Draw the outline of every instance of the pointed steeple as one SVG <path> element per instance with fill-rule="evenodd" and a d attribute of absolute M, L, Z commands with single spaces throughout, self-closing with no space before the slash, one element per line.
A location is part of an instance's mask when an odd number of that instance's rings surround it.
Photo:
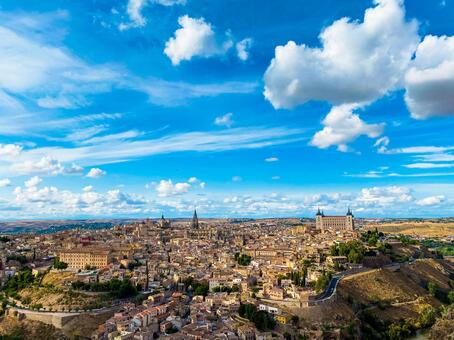
<path fill-rule="evenodd" d="M 318 212 L 317 210 L 316 216 L 321 216 L 322 214 L 319 207 L 318 208 Z"/>
<path fill-rule="evenodd" d="M 197 229 L 199 227 L 197 213 L 195 208 L 192 220 L 192 228 L 196 228 Z"/>

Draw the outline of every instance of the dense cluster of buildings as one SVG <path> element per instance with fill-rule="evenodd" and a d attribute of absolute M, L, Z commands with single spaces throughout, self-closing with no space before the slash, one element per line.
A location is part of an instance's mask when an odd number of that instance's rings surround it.
<path fill-rule="evenodd" d="M 151 339 L 157 336 L 164 339 L 266 339 L 272 336 L 270 331 L 260 331 L 249 321 L 238 316 L 239 303 L 254 303 L 258 309 L 270 313 L 277 322 L 277 332 L 283 334 L 291 325 L 290 321 L 299 309 L 310 306 L 318 297 L 313 284 L 325 273 L 340 263 L 346 265 L 346 258 L 328 256 L 330 248 L 335 243 L 357 239 L 358 235 L 354 228 L 353 215 L 350 208 L 345 216 L 325 216 L 319 209 L 315 221 L 302 224 L 299 220 L 274 219 L 266 220 L 199 220 L 196 211 L 191 220 L 150 219 L 106 229 L 94 230 L 72 230 L 46 235 L 23 234 L 17 237 L 5 253 L 21 253 L 35 268 L 50 267 L 55 257 L 69 266 L 64 271 L 76 273 L 73 280 L 88 282 L 105 282 L 113 278 L 128 279 L 136 286 L 141 288 L 141 295 L 146 299 L 138 304 L 123 302 L 113 316 L 100 326 L 93 336 L 99 339 Z M 303 272 L 305 279 L 296 281 L 290 274 Z M 7 261 L 4 256 L 0 261 L 0 273 L 6 269 Z M 10 260 L 9 267 L 19 268 L 20 264 Z"/>

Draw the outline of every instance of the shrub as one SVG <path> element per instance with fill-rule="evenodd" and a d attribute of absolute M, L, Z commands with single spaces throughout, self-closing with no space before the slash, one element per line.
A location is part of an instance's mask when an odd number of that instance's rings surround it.
<path fill-rule="evenodd" d="M 66 269 L 67 269 L 68 265 L 67 263 L 60 261 L 58 257 L 57 257 L 54 259 L 53 268 L 61 270 Z"/>

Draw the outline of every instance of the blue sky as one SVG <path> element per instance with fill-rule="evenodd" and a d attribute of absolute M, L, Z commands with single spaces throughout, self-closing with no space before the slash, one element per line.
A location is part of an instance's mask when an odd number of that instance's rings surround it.
<path fill-rule="evenodd" d="M 454 52 L 453 1 L 410 1 L 388 0 L 366 1 L 260 1 L 158 0 L 16 1 L 3 0 L 0 7 L 0 219 L 131 216 L 188 216 L 196 206 L 201 216 L 312 216 L 318 206 L 331 213 L 344 213 L 350 205 L 357 216 L 422 217 L 453 216 L 454 160 Z"/>

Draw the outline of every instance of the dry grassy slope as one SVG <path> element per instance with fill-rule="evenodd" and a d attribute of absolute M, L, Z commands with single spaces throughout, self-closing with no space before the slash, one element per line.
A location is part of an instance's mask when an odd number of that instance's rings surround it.
<path fill-rule="evenodd" d="M 366 228 L 372 230 L 377 229 L 385 233 L 396 233 L 408 235 L 416 235 L 428 237 L 442 237 L 452 235 L 454 234 L 454 223 L 445 223 L 423 222 L 403 222 L 399 223 L 371 224 Z"/>
<path fill-rule="evenodd" d="M 50 272 L 45 275 L 42 281 L 43 285 L 47 284 L 51 284 L 55 286 L 62 286 L 67 282 L 73 281 L 75 276 L 76 275 L 72 272 L 60 271 L 62 272 Z"/>
<path fill-rule="evenodd" d="M 81 293 L 75 292 L 70 292 L 66 290 L 51 289 L 47 288 L 39 287 L 41 288 L 28 288 L 23 290 L 19 293 L 22 298 L 27 297 L 31 297 L 31 304 L 42 304 L 46 308 L 60 309 L 64 306 L 66 310 L 70 305 L 72 309 L 78 308 L 82 308 L 86 305 L 97 300 L 96 297 Z"/>
<path fill-rule="evenodd" d="M 53 340 L 60 340 L 67 339 L 59 329 L 58 331 L 55 327 L 37 321 L 25 320 L 19 321 L 14 317 L 9 316 L 2 319 L 0 317 L 0 335 L 6 335 L 11 334 L 12 331 L 18 328 L 21 328 L 26 336 L 24 340 L 40 339 Z"/>
<path fill-rule="evenodd" d="M 392 244 L 392 250 L 394 254 L 402 256 L 412 257 L 417 258 L 421 252 L 424 252 L 423 246 L 415 245 Z"/>
<path fill-rule="evenodd" d="M 446 291 L 450 289 L 449 285 L 449 281 L 450 275 L 454 274 L 454 264 L 447 261 L 432 259 L 426 259 L 424 260 L 418 260 L 412 264 L 408 264 L 402 267 L 401 270 L 402 274 L 409 278 L 413 281 L 418 284 L 425 282 L 432 282 L 438 285 L 442 289 Z"/>
<path fill-rule="evenodd" d="M 347 277 L 341 281 L 338 288 L 338 292 L 340 296 L 346 299 L 350 296 L 353 301 L 367 305 L 379 301 L 385 301 L 393 303 L 407 302 L 415 300 L 418 296 L 422 296 L 427 294 L 426 290 L 421 287 L 398 272 L 392 272 L 385 269 L 377 269 Z"/>
<path fill-rule="evenodd" d="M 439 306 L 440 302 L 429 295 L 426 289 L 422 287 L 422 282 L 433 282 L 443 289 L 448 289 L 449 274 L 454 271 L 453 265 L 443 260 L 426 259 L 424 260 L 419 260 L 412 264 L 403 265 L 399 271 L 394 272 L 384 269 L 373 270 L 348 277 L 341 281 L 338 288 L 338 293 L 341 298 L 346 301 L 351 300 L 370 307 L 370 311 L 382 319 L 397 320 L 403 318 L 416 318 L 423 308 L 429 305 L 435 306 Z M 391 306 L 379 308 L 373 306 L 379 301 L 392 304 Z"/>
<path fill-rule="evenodd" d="M 432 339 L 436 340 L 441 339 L 454 339 L 454 306 L 452 306 L 446 313 L 443 317 L 437 320 L 435 324 L 428 333 L 428 338 L 432 340 Z"/>
<path fill-rule="evenodd" d="M 82 314 L 78 317 L 71 320 L 66 324 L 62 328 L 63 333 L 71 338 L 77 336 L 82 339 L 90 339 L 93 332 L 97 329 L 99 325 L 103 324 L 108 319 L 113 316 L 114 312 L 118 309 L 114 308 L 101 313 L 96 314 L 92 313 L 86 313 Z"/>
<path fill-rule="evenodd" d="M 77 292 L 70 292 L 66 284 L 69 281 L 73 281 L 75 274 L 71 272 L 61 271 L 51 271 L 45 275 L 42 281 L 42 285 L 50 285 L 50 287 L 31 288 L 22 290 L 19 294 L 23 297 L 30 297 L 32 300 L 31 304 L 41 304 L 45 307 L 51 307 L 55 309 L 60 309 L 64 306 L 66 310 L 70 306 L 73 308 L 81 308 L 89 304 L 97 301 L 96 294 L 85 294 Z"/>

